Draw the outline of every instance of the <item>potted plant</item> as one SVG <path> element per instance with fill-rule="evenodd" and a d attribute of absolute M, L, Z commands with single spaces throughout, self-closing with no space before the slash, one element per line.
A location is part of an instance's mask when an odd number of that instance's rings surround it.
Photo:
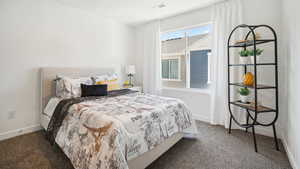
<path fill-rule="evenodd" d="M 260 56 L 262 54 L 263 50 L 264 49 L 258 49 L 254 50 L 255 49 L 249 51 L 249 55 L 251 59 L 251 63 L 255 64 L 254 63 L 254 56 L 256 53 L 256 56 Z M 256 61 L 258 62 L 259 61 L 259 57 L 256 57 Z"/>
<path fill-rule="evenodd" d="M 239 91 L 240 96 L 241 100 L 242 101 L 240 102 L 247 103 L 248 99 L 248 95 L 250 94 L 250 90 L 247 88 L 240 88 Z"/>
<path fill-rule="evenodd" d="M 248 64 L 248 57 L 250 53 L 250 51 L 248 50 L 243 50 L 239 52 L 240 56 L 240 60 L 242 64 Z"/>

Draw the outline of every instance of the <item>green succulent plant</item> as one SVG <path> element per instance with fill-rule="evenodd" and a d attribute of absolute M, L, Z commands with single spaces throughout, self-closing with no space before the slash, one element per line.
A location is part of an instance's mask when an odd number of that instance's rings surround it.
<path fill-rule="evenodd" d="M 239 52 L 240 56 L 242 57 L 246 57 L 250 56 L 249 53 L 250 55 L 250 51 L 248 50 L 243 50 Z"/>
<path fill-rule="evenodd" d="M 246 50 L 248 49 L 244 50 L 243 50 L 239 52 L 239 55 L 242 57 L 254 56 L 255 52 L 256 54 L 256 56 L 258 56 L 262 54 L 263 50 L 264 49 L 256 49 L 256 51 L 253 50 L 255 49 L 251 50 Z"/>
<path fill-rule="evenodd" d="M 248 96 L 250 94 L 250 90 L 247 88 L 240 88 L 239 90 L 239 94 L 243 96 Z"/>
<path fill-rule="evenodd" d="M 252 49 L 249 53 L 250 56 L 254 56 L 255 53 L 257 57 L 258 56 L 262 54 L 263 50 L 264 49 L 256 49 L 255 51 L 253 50 Z"/>

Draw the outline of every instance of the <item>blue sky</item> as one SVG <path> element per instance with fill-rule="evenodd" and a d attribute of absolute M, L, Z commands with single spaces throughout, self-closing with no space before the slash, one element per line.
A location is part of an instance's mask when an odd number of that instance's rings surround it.
<path fill-rule="evenodd" d="M 203 34 L 211 31 L 212 25 L 210 24 L 208 25 L 203 26 L 190 29 L 186 29 L 177 31 L 175 32 L 171 32 L 165 33 L 161 35 L 161 39 L 162 41 L 170 39 L 185 37 L 184 36 L 184 35 L 186 31 L 188 36 L 193 36 Z"/>

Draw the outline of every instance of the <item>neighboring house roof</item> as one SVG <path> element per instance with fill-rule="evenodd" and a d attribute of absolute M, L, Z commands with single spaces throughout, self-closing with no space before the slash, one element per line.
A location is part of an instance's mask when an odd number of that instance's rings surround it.
<path fill-rule="evenodd" d="M 186 45 L 185 38 L 175 38 L 177 39 L 173 39 L 162 41 L 162 55 L 175 54 L 180 54 L 180 53 L 184 54 L 186 49 Z M 200 35 L 192 36 L 188 38 L 188 42 L 189 50 L 193 50 L 210 49 L 211 43 L 211 38 L 210 34 L 202 34 Z"/>

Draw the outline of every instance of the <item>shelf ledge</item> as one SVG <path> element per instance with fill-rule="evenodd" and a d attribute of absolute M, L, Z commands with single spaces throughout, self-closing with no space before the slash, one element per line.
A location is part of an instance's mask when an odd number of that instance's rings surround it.
<path fill-rule="evenodd" d="M 233 101 L 235 102 L 230 102 L 230 104 L 246 109 L 251 111 L 255 112 L 255 111 L 255 107 L 249 104 L 243 103 L 240 101 Z M 257 111 L 256 112 L 259 113 L 272 112 L 276 112 L 276 110 L 265 106 L 258 105 L 257 107 Z"/>
<path fill-rule="evenodd" d="M 243 47 L 245 47 L 254 46 L 255 42 L 254 44 L 254 40 L 249 40 L 249 41 L 237 43 L 232 45 L 229 45 L 230 48 Z M 274 39 L 259 39 L 261 40 L 256 40 L 256 45 L 261 44 L 272 42 L 276 42 L 275 41 Z"/>
<path fill-rule="evenodd" d="M 253 66 L 256 64 L 229 64 L 229 66 Z M 276 63 L 258 63 L 255 65 L 260 66 L 265 66 L 272 65 L 276 65 Z"/>
<path fill-rule="evenodd" d="M 237 86 L 241 87 L 245 87 L 253 89 L 276 89 L 276 87 L 275 86 L 271 86 L 258 84 L 257 87 L 253 86 L 245 85 L 242 83 L 229 83 L 229 85 Z"/>

